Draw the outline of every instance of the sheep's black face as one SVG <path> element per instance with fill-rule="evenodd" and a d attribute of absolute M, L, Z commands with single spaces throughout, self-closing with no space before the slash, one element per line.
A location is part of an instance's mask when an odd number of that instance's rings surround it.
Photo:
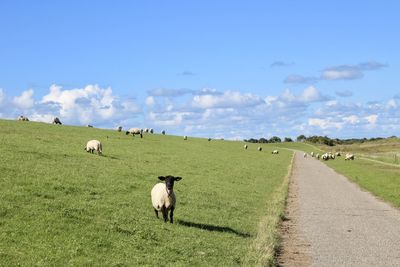
<path fill-rule="evenodd" d="M 174 181 L 178 181 L 182 179 L 181 177 L 176 177 L 169 175 L 167 176 L 159 176 L 158 178 L 163 181 L 165 181 L 167 189 L 169 190 L 173 190 L 174 182 Z"/>

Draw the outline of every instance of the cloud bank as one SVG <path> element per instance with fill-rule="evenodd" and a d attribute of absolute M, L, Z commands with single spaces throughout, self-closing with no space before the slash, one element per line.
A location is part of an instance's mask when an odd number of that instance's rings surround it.
<path fill-rule="evenodd" d="M 333 137 L 363 137 L 396 135 L 400 129 L 400 99 L 395 96 L 388 100 L 363 103 L 354 103 L 349 100 L 350 92 L 336 92 L 336 96 L 327 95 L 314 86 L 309 86 L 298 92 L 287 89 L 276 95 L 258 95 L 253 93 L 232 90 L 222 91 L 207 88 L 199 90 L 183 89 L 156 89 L 148 91 L 145 99 L 139 100 L 134 97 L 122 97 L 113 92 L 112 87 L 104 88 L 97 85 L 90 85 L 80 88 L 65 89 L 55 84 L 50 86 L 48 92 L 42 96 L 36 96 L 33 89 L 28 89 L 13 97 L 8 97 L 5 89 L 0 89 L 0 118 L 14 119 L 21 115 L 28 116 L 31 120 L 50 123 L 53 117 L 58 116 L 65 125 L 79 125 L 92 124 L 97 127 L 114 128 L 120 125 L 124 127 L 150 127 L 160 131 L 164 129 L 173 134 L 215 138 L 238 139 L 269 137 L 274 135 L 295 137 L 301 134 L 310 135 L 327 135 Z"/>

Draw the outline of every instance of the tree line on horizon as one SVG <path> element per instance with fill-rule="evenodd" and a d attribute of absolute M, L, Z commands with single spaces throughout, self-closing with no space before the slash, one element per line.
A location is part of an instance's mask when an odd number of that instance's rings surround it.
<path fill-rule="evenodd" d="M 299 142 L 307 142 L 317 144 L 321 144 L 329 146 L 332 146 L 346 144 L 363 143 L 369 141 L 377 141 L 385 139 L 398 138 L 395 136 L 391 136 L 387 138 L 380 137 L 364 138 L 358 138 L 342 139 L 336 138 L 332 139 L 327 136 L 317 136 L 317 135 L 306 137 L 304 134 L 297 136 L 296 141 Z M 255 139 L 253 138 L 248 139 L 244 139 L 244 142 L 255 143 L 281 143 L 282 139 L 278 136 L 274 136 L 268 139 L 266 138 Z M 289 137 L 285 137 L 283 142 L 293 142 L 293 139 Z"/>

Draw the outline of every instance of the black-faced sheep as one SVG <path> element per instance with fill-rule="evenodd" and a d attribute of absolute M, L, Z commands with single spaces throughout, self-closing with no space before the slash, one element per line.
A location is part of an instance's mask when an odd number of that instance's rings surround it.
<path fill-rule="evenodd" d="M 122 126 L 119 126 L 117 129 L 118 132 L 121 132 L 123 128 Z"/>
<path fill-rule="evenodd" d="M 279 154 L 279 151 L 278 150 L 274 150 L 270 153 L 275 154 Z"/>
<path fill-rule="evenodd" d="M 149 131 L 152 135 L 154 132 L 154 131 L 151 127 Z"/>
<path fill-rule="evenodd" d="M 161 133 L 163 134 L 161 135 L 163 135 L 167 134 L 166 133 L 165 129 L 164 131 L 163 129 Z"/>
<path fill-rule="evenodd" d="M 96 140 L 92 140 L 88 141 L 84 150 L 91 153 L 94 153 L 94 151 L 97 151 L 98 155 L 102 155 L 102 145 L 100 141 Z"/>
<path fill-rule="evenodd" d="M 262 147 L 258 147 L 258 149 L 257 147 L 258 151 L 262 151 Z"/>
<path fill-rule="evenodd" d="M 86 127 L 91 128 L 93 128 L 93 126 L 89 124 L 87 124 Z"/>
<path fill-rule="evenodd" d="M 157 218 L 159 217 L 157 212 L 162 211 L 164 221 L 168 223 L 168 213 L 169 211 L 170 223 L 173 223 L 173 214 L 176 204 L 176 197 L 175 193 L 173 189 L 175 180 L 176 181 L 182 180 L 182 177 L 176 177 L 170 175 L 166 176 L 159 176 L 158 179 L 166 183 L 158 183 L 152 188 L 151 193 L 151 198 L 153 207 Z"/>
<path fill-rule="evenodd" d="M 183 139 L 186 140 L 187 140 L 187 136 L 185 135 Z"/>
<path fill-rule="evenodd" d="M 60 120 L 58 117 L 55 117 L 52 122 L 52 124 L 57 124 L 62 125 L 61 121 Z"/>
<path fill-rule="evenodd" d="M 335 154 L 337 157 L 341 156 L 341 153 L 340 152 L 336 152 Z"/>
<path fill-rule="evenodd" d="M 244 149 L 247 149 L 248 147 L 248 145 L 246 143 L 244 146 Z"/>
<path fill-rule="evenodd" d="M 130 128 L 126 133 L 126 135 L 131 134 L 134 136 L 136 135 L 134 134 L 140 134 L 140 137 L 143 138 L 143 130 L 139 128 Z"/>
<path fill-rule="evenodd" d="M 211 141 L 213 139 L 209 138 L 208 137 L 208 141 Z"/>

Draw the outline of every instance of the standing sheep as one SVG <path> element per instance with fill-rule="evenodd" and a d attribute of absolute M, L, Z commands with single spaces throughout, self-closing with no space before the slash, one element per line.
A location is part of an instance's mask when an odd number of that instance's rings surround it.
<path fill-rule="evenodd" d="M 279 151 L 278 150 L 274 150 L 270 153 L 275 154 L 279 154 Z"/>
<path fill-rule="evenodd" d="M 303 153 L 303 157 L 306 158 L 307 157 L 307 153 Z"/>
<path fill-rule="evenodd" d="M 93 126 L 89 124 L 87 124 L 86 127 L 91 128 L 93 128 Z"/>
<path fill-rule="evenodd" d="M 163 135 L 167 134 L 166 133 L 165 129 L 164 131 L 163 129 L 161 133 L 163 134 L 161 135 Z"/>
<path fill-rule="evenodd" d="M 173 214 L 176 204 L 176 196 L 173 190 L 174 182 L 182 179 L 182 177 L 176 177 L 170 175 L 166 176 L 159 176 L 158 179 L 166 183 L 157 183 L 151 191 L 151 198 L 153 207 L 157 218 L 159 218 L 158 213 L 160 211 L 162 212 L 163 216 L 165 222 L 168 222 L 168 212 L 170 211 L 169 218 L 170 216 L 170 223 L 173 223 Z"/>
<path fill-rule="evenodd" d="M 139 128 L 130 128 L 126 133 L 126 135 L 131 134 L 134 136 L 136 135 L 134 134 L 140 134 L 140 137 L 143 138 L 143 130 Z"/>
<path fill-rule="evenodd" d="M 152 135 L 154 132 L 154 131 L 151 127 L 149 131 Z"/>
<path fill-rule="evenodd" d="M 94 153 L 94 151 L 97 151 L 98 155 L 102 155 L 102 145 L 100 141 L 96 140 L 90 140 L 89 142 L 88 140 L 86 147 L 85 146 L 84 150 L 91 153 Z"/>
<path fill-rule="evenodd" d="M 311 157 L 314 157 L 314 152 L 312 152 L 310 153 Z"/>
<path fill-rule="evenodd" d="M 117 129 L 118 132 L 121 132 L 123 128 L 122 126 L 119 126 Z"/>
<path fill-rule="evenodd" d="M 258 147 L 258 149 L 257 147 L 258 151 L 262 151 L 262 147 Z"/>
<path fill-rule="evenodd" d="M 19 116 L 17 120 L 22 121 L 28 121 L 30 120 L 26 117 L 22 115 L 20 116 Z"/>
<path fill-rule="evenodd" d="M 184 139 L 185 140 L 187 140 L 187 136 L 185 134 Z"/>
<path fill-rule="evenodd" d="M 52 124 L 57 124 L 62 125 L 61 121 L 60 120 L 58 117 L 55 117 L 52 122 Z"/>
<path fill-rule="evenodd" d="M 247 149 L 248 147 L 248 145 L 246 143 L 244 146 L 244 149 Z"/>
<path fill-rule="evenodd" d="M 346 160 L 354 160 L 354 155 L 352 154 L 348 154 L 350 153 L 346 154 L 345 159 Z"/>

